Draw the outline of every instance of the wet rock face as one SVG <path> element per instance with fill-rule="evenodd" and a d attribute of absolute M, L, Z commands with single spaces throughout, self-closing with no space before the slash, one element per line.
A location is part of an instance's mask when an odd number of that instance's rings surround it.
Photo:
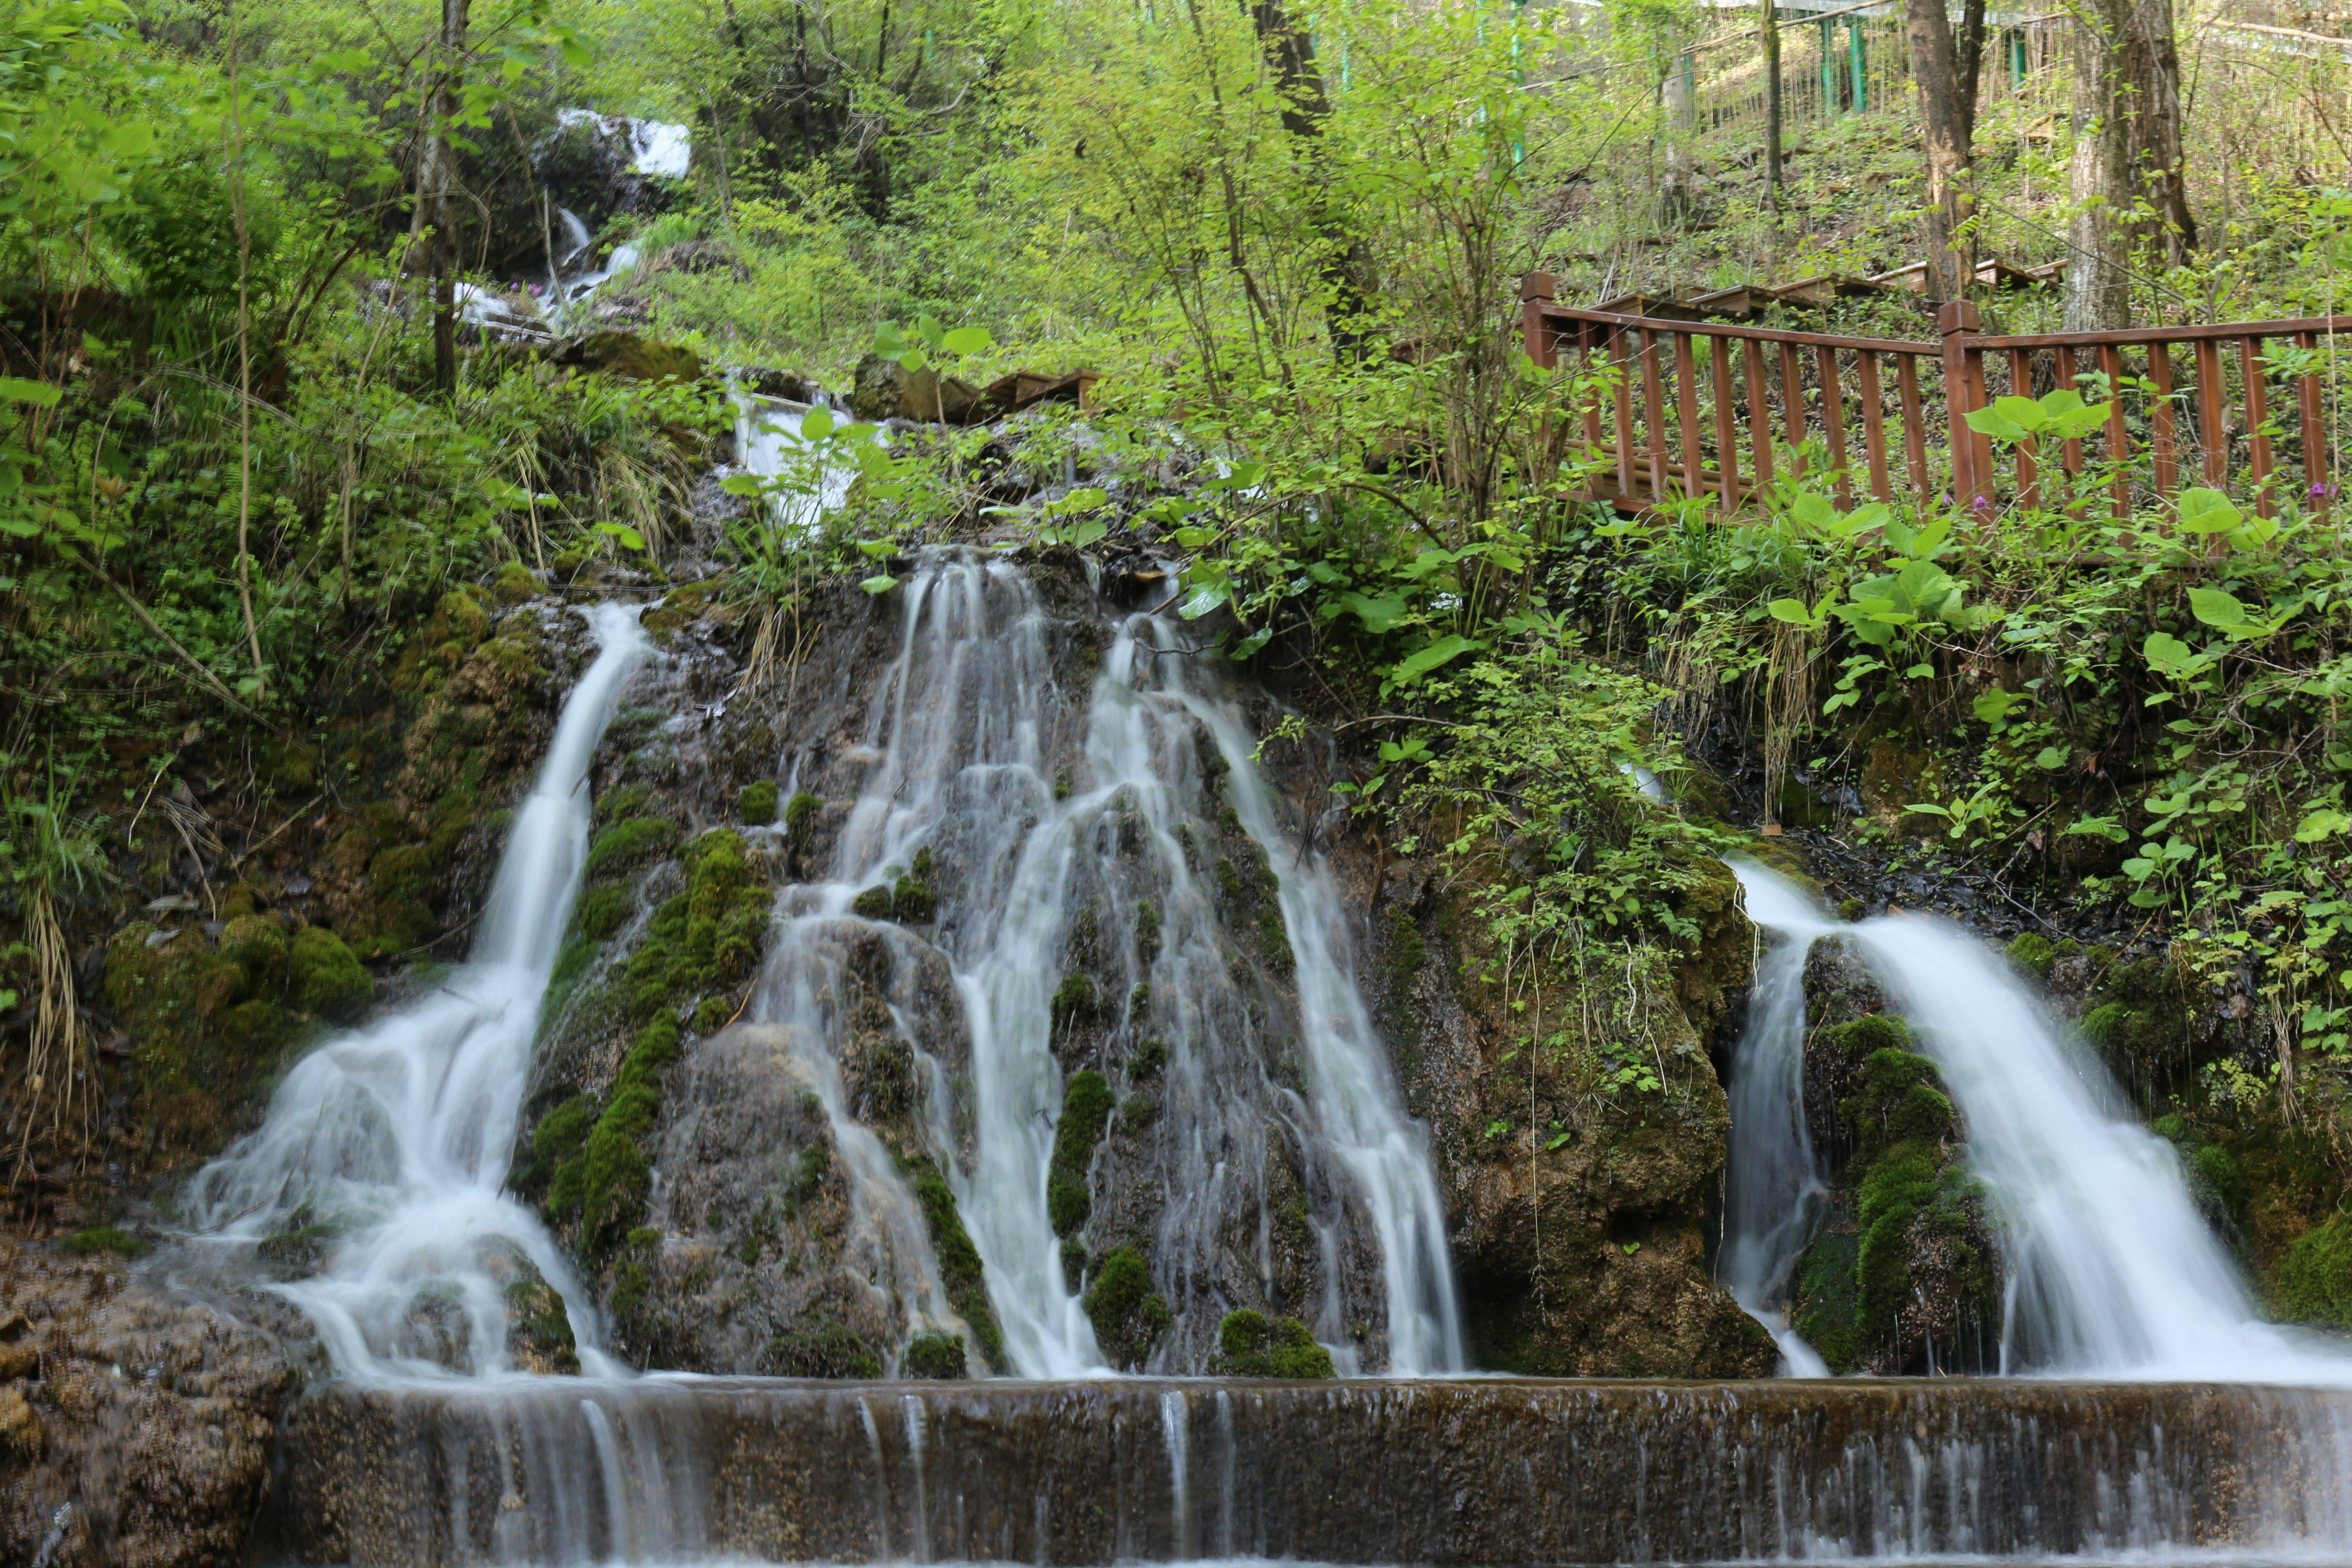
<path fill-rule="evenodd" d="M 290 1321 L 268 1331 L 232 1316 L 222 1305 L 183 1298 L 111 1258 L 72 1258 L 0 1242 L 0 1559 L 77 1568 L 218 1568 L 242 1561 L 247 1531 L 267 1491 L 276 1418 L 296 1385 L 296 1371 L 277 1332 L 302 1331 Z"/>
<path fill-rule="evenodd" d="M 1531 1082 L 1526 1041 L 1571 1027 L 1585 1001 L 1574 994 L 1544 999 L 1532 1014 L 1515 1010 L 1496 980 L 1499 958 L 1475 908 L 1475 886 L 1449 882 L 1444 866 L 1425 860 L 1385 864 L 1379 848 L 1348 841 L 1336 847 L 1370 908 L 1368 977 L 1391 1042 L 1409 1110 L 1426 1125 L 1449 1211 L 1452 1245 L 1473 1333 L 1474 1365 L 1548 1375 L 1713 1378 L 1769 1375 L 1778 1359 L 1769 1338 L 1710 1277 L 1705 1228 L 1726 1155 L 1729 1109 L 1710 1057 L 1716 1032 L 1737 1019 L 1752 958 L 1748 929 L 1728 888 L 1694 910 L 1703 937 L 1674 971 L 1645 978 L 1635 1006 L 1650 1035 L 1645 1064 L 1658 1069 L 1657 1089 L 1596 1092 L 1556 1055 L 1540 1058 Z"/>

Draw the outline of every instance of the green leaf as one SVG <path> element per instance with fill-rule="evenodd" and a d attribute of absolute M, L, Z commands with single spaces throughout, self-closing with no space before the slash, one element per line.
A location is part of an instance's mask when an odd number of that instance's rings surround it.
<path fill-rule="evenodd" d="M 60 399 L 63 388 L 47 384 L 16 377 L 0 376 L 0 400 L 28 404 L 41 407 L 54 406 Z"/>
<path fill-rule="evenodd" d="M 757 497 L 762 490 L 762 482 L 758 476 L 747 473 L 731 476 L 721 482 L 721 489 L 727 493 L 740 497 Z"/>
<path fill-rule="evenodd" d="M 2316 843 L 2352 827 L 2352 816 L 2334 808 L 2324 808 L 2308 813 L 2296 827 L 2294 837 L 2297 842 L 2308 844 Z"/>
<path fill-rule="evenodd" d="M 1250 634 L 1237 641 L 1230 651 L 1228 657 L 1237 661 L 1245 660 L 1253 657 L 1264 647 L 1272 636 L 1273 627 L 1269 626 Z"/>
<path fill-rule="evenodd" d="M 2222 492 L 2207 488 L 2189 488 L 2181 492 L 2177 501 L 2179 525 L 2183 531 L 2197 534 L 2212 534 L 2231 531 L 2241 524 L 2243 517 Z"/>
<path fill-rule="evenodd" d="M 1222 580 L 1199 584 L 1179 607 L 1179 616 L 1186 620 L 1197 619 L 1209 614 L 1230 601 L 1232 590 L 1229 584 Z"/>
<path fill-rule="evenodd" d="M 1806 605 L 1803 600 L 1796 598 L 1783 598 L 1771 601 L 1767 606 L 1768 612 L 1774 619 L 1801 626 L 1813 627 L 1821 625 L 1821 617 Z"/>
<path fill-rule="evenodd" d="M 810 406 L 801 417 L 800 433 L 804 440 L 820 440 L 833 434 L 835 427 L 835 417 L 831 410 L 821 405 Z"/>
<path fill-rule="evenodd" d="M 640 532 L 628 525 L 609 521 L 594 524 L 595 532 L 614 539 L 627 550 L 641 552 L 646 549 L 645 540 Z"/>
<path fill-rule="evenodd" d="M 2193 613 L 2200 621 L 2221 629 L 2231 630 L 2246 626 L 2250 620 L 2246 606 L 2233 595 L 2223 590 L 2199 587 L 2189 590 Z"/>
<path fill-rule="evenodd" d="M 940 339 L 940 346 L 946 351 L 960 356 L 982 353 L 995 345 L 991 331 L 982 327 L 970 326 L 947 331 Z"/>
<path fill-rule="evenodd" d="M 2029 700 L 2021 694 L 1996 688 L 1977 697 L 1972 705 L 1976 718 L 1989 724 L 1999 724 L 2004 721 L 2011 710 Z"/>
<path fill-rule="evenodd" d="M 1404 600 L 1391 598 L 1372 598 L 1351 590 L 1339 595 L 1339 602 L 1346 609 L 1354 613 L 1368 632 L 1377 635 L 1391 630 L 1411 613 Z"/>
<path fill-rule="evenodd" d="M 2061 836 L 2083 835 L 2098 837 L 2114 843 L 2128 843 L 2129 836 L 2112 816 L 2085 816 L 2078 818 L 2061 832 Z"/>
<path fill-rule="evenodd" d="M 889 592 L 898 585 L 898 580 L 887 573 L 874 575 L 861 581 L 860 587 L 870 595 L 877 595 Z"/>
<path fill-rule="evenodd" d="M 2165 676 L 2177 679 L 2191 679 L 2216 662 L 2217 655 L 2199 652 L 2168 633 L 2155 631 L 2147 637 L 2143 646 L 2143 656 L 2150 667 Z"/>
<path fill-rule="evenodd" d="M 1398 686 L 1409 684 L 1465 653 L 1475 650 L 1481 645 L 1454 634 L 1433 643 L 1402 662 L 1391 671 L 1390 681 Z"/>

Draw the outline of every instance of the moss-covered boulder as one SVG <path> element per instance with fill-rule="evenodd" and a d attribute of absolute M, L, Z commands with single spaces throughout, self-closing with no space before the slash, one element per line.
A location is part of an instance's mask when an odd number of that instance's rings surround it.
<path fill-rule="evenodd" d="M 1314 1339 L 1311 1330 L 1299 1319 L 1285 1317 L 1271 1321 L 1255 1310 L 1244 1309 L 1228 1314 L 1220 1324 L 1218 1342 L 1221 1370 L 1234 1376 L 1302 1379 L 1331 1378 L 1336 1373 L 1329 1352 Z"/>
<path fill-rule="evenodd" d="M 1139 1248 L 1123 1246 L 1096 1262 L 1081 1303 L 1095 1331 L 1098 1346 L 1114 1365 L 1125 1370 L 1139 1370 L 1170 1328 L 1173 1317 L 1167 1301 L 1154 1288 L 1148 1261 Z"/>
<path fill-rule="evenodd" d="M 373 978 L 341 938 L 324 927 L 313 926 L 296 933 L 287 949 L 284 965 L 289 997 L 298 1009 L 344 1024 L 355 1019 L 373 994 Z"/>

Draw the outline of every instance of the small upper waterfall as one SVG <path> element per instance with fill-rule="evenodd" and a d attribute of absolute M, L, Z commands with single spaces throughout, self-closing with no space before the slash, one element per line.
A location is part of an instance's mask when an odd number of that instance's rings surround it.
<path fill-rule="evenodd" d="M 606 604 L 588 613 L 601 648 L 569 696 L 535 787 L 518 808 L 470 959 L 415 1003 L 361 1030 L 337 1037 L 297 1063 L 275 1095 L 265 1123 L 198 1174 L 188 1192 L 188 1217 L 201 1240 L 250 1244 L 292 1231 L 334 1238 L 329 1261 L 314 1277 L 278 1288 L 316 1322 L 339 1371 L 361 1378 L 499 1373 L 506 1368 L 506 1283 L 525 1260 L 562 1294 L 589 1362 L 594 1317 L 560 1249 L 531 1214 L 503 1191 L 541 1003 L 581 877 L 591 818 L 586 771 L 621 689 L 648 649 L 633 608 Z"/>
<path fill-rule="evenodd" d="M 2336 1383 L 2352 1380 L 2352 1359 L 2326 1352 L 2307 1338 L 2263 1321 L 2236 1267 L 2199 1214 L 2176 1154 L 2136 1121 L 2095 1056 L 2049 1016 L 2027 984 L 1983 942 L 1943 919 L 1897 913 L 1850 925 L 1835 924 L 1792 884 L 1755 864 L 1736 865 L 1755 923 L 1787 939 L 1761 964 L 1732 1079 L 1735 1127 L 1723 1277 L 1747 1307 L 1783 1333 L 1773 1314 L 1790 1267 L 1805 1242 L 1818 1184 L 1802 1108 L 1803 953 L 1816 937 L 1839 931 L 1859 946 L 1942 1076 L 1966 1123 L 1968 1163 L 1990 1194 L 2013 1286 L 2002 1335 L 2003 1361 L 2013 1369 L 2107 1377 Z"/>
<path fill-rule="evenodd" d="M 1811 1236 L 1823 1194 L 1803 1104 L 1803 1065 L 1807 1029 L 1803 979 L 1807 953 L 1814 938 L 1832 927 L 1792 885 L 1751 861 L 1735 860 L 1730 867 L 1740 881 L 1751 921 L 1772 941 L 1758 960 L 1745 1029 L 1734 1054 L 1728 1089 L 1732 1119 L 1727 1160 L 1727 1215 L 1717 1274 L 1744 1309 L 1771 1331 L 1782 1352 L 1785 1374 L 1826 1376 L 1829 1368 L 1788 1324 L 1786 1309 L 1790 1273 Z"/>

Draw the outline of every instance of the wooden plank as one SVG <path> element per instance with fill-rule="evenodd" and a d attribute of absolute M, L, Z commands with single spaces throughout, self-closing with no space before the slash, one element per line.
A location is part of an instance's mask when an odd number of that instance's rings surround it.
<path fill-rule="evenodd" d="M 2306 510 L 2324 519 L 2329 513 L 2333 487 L 2321 380 L 2318 375 L 2307 374 L 2297 378 Z M 2297 345 L 2308 353 L 2317 352 L 2318 334 L 2307 331 L 2297 334 Z"/>
<path fill-rule="evenodd" d="M 1769 389 L 1761 342 L 1752 339 L 1743 342 L 1750 438 L 1759 489 L 1770 485 L 1774 478 L 1774 463 Z"/>
<path fill-rule="evenodd" d="M 2105 374 L 2108 390 L 2107 455 L 2114 467 L 2111 489 L 2116 517 L 2120 521 L 2127 517 L 2129 508 L 2128 437 L 2124 411 L 2121 355 L 2119 346 L 2110 343 L 2101 345 L 2098 351 L 2101 370 Z"/>
<path fill-rule="evenodd" d="M 2038 510 L 2042 503 L 2036 462 L 2036 441 L 2029 437 L 2018 442 L 2015 450 L 2016 477 L 2020 504 L 2029 510 Z M 2012 348 L 2009 353 L 2013 395 L 2032 398 L 2031 351 Z"/>
<path fill-rule="evenodd" d="M 2012 347 L 2095 349 L 2101 344 L 2129 345 L 2163 342 L 2180 342 L 2229 340 L 2254 332 L 2266 337 L 2292 335 L 2302 331 L 2326 332 L 2352 332 L 2352 317 L 2334 317 L 2283 319 L 2247 322 L 2184 325 L 2106 331 L 2043 333 L 1982 338 L 1981 344 L 1989 349 L 2004 351 Z"/>
<path fill-rule="evenodd" d="M 1641 316 L 1552 305 L 1546 308 L 1549 315 L 1559 318 L 1585 320 L 1613 326 L 1637 328 L 1654 325 L 1689 331 L 1700 335 L 1753 339 L 1767 342 L 1793 342 L 1801 346 L 1828 345 L 1843 349 L 1869 348 L 1883 353 L 1936 353 L 1937 345 L 1921 341 L 1847 336 L 1771 328 L 1747 327 L 1734 323 L 1699 321 L 1654 320 Z M 2352 332 L 2352 317 L 2346 317 L 2343 330 Z"/>
<path fill-rule="evenodd" d="M 1632 410 L 1633 349 L 1633 332 L 1612 330 L 1611 340 L 1621 346 L 1616 357 L 1617 373 L 1614 388 L 1614 403 L 1616 442 L 1616 475 L 1619 495 L 1631 497 L 1634 492 L 1633 468 L 1634 432 Z"/>
<path fill-rule="evenodd" d="M 1696 498 L 1697 477 L 1703 469 L 1703 450 L 1698 405 L 1697 378 L 1693 339 L 1688 333 L 1675 333 L 1675 372 L 1676 382 L 1678 420 L 1682 439 L 1686 496 Z"/>
<path fill-rule="evenodd" d="M 1901 405 L 1906 462 L 1913 484 L 1915 502 L 1924 509 L 1933 492 L 1925 447 L 1926 420 L 1914 356 L 1904 355 L 1896 357 L 1898 395 Z"/>
<path fill-rule="evenodd" d="M 2059 346 L 2054 353 L 2056 384 L 2059 389 L 2080 390 L 2074 378 L 2075 374 L 2074 351 L 2071 346 Z M 2063 444 L 2063 467 L 2070 480 L 2068 488 L 2070 501 L 2074 500 L 2072 479 L 2081 475 L 2084 467 L 2082 447 L 2079 439 L 2069 439 Z"/>
<path fill-rule="evenodd" d="M 1796 453 L 1793 458 L 1793 479 L 1802 479 L 1808 465 L 1801 451 L 1806 429 L 1801 373 L 1797 344 L 1784 341 L 1780 344 L 1780 367 L 1784 414 L 1788 442 Z"/>
<path fill-rule="evenodd" d="M 2262 339 L 2251 334 L 2241 340 L 2240 354 L 2244 387 L 2244 403 L 2251 453 L 2251 478 L 2254 486 L 2257 514 L 2267 519 L 2274 514 L 2272 439 L 2267 431 L 2267 390 L 2265 371 L 2261 355 Z"/>
<path fill-rule="evenodd" d="M 1718 338 L 1710 340 L 1719 466 L 1722 473 L 1721 500 L 1723 515 L 1727 518 L 1738 508 L 1740 498 L 1737 437 L 1732 386 L 1729 341 Z"/>
<path fill-rule="evenodd" d="M 1577 322 L 1577 330 L 1581 369 L 1591 385 L 1581 399 L 1583 430 L 1586 445 L 1586 461 L 1595 460 L 1605 440 L 1601 416 L 1601 400 L 1606 395 L 1595 376 L 1596 355 L 1605 358 L 1606 331 L 1589 323 Z"/>
<path fill-rule="evenodd" d="M 1816 350 L 1817 369 L 1822 390 L 1822 420 L 1828 446 L 1829 458 L 1836 501 L 1842 509 L 1851 509 L 1853 503 L 1843 425 L 1843 402 L 1835 349 L 1823 345 Z"/>
<path fill-rule="evenodd" d="M 2169 345 L 2161 343 L 2149 345 L 2149 377 L 2157 391 L 2157 400 L 2150 413 L 2155 487 L 2159 500 L 2168 500 L 2178 488 L 2178 441 Z"/>
<path fill-rule="evenodd" d="M 1654 326 L 1641 331 L 1643 390 L 1643 414 L 1648 434 L 1650 495 L 1653 505 L 1664 500 L 1666 494 L 1667 452 L 1665 442 L 1665 405 L 1657 342 L 1664 330 Z"/>
<path fill-rule="evenodd" d="M 2198 393 L 2202 446 L 2202 472 L 2207 487 L 2220 489 L 2226 481 L 2229 437 L 2226 422 L 2226 406 L 2220 353 L 2216 342 L 2209 339 L 2194 342 L 2199 383 Z"/>
<path fill-rule="evenodd" d="M 1876 353 L 1871 351 L 1857 352 L 1859 391 L 1863 407 L 1865 454 L 1872 494 L 1879 502 L 1892 504 L 1893 497 L 1890 485 L 1884 424 L 1883 395 Z"/>

